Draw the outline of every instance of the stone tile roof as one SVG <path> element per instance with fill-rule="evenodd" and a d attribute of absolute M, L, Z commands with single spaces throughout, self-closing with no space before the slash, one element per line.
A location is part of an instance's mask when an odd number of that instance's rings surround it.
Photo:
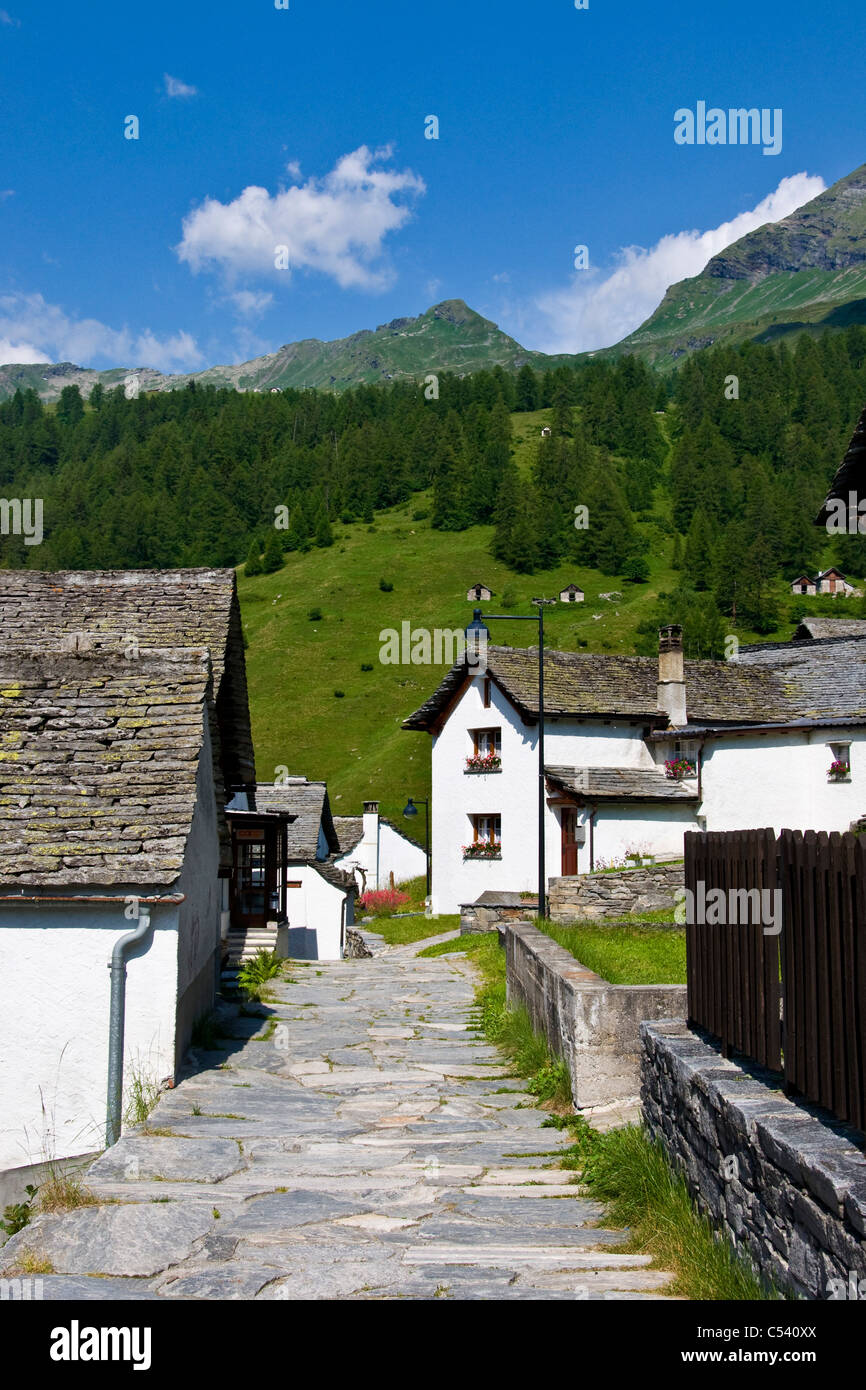
<path fill-rule="evenodd" d="M 864 409 L 858 421 L 842 461 L 834 477 L 824 503 L 816 519 L 816 524 L 825 526 L 828 516 L 828 503 L 834 499 L 843 499 L 847 510 L 850 495 L 853 491 L 859 501 L 866 499 L 866 409 Z"/>
<path fill-rule="evenodd" d="M 289 860 L 301 860 L 311 862 L 317 859 L 320 827 L 324 830 L 329 852 L 340 853 L 340 844 L 331 813 L 326 784 L 322 782 L 310 782 L 306 778 L 298 777 L 276 784 L 256 784 L 256 806 L 258 810 L 287 812 L 297 818 L 287 826 L 287 852 Z"/>
<path fill-rule="evenodd" d="M 206 733 L 212 681 L 208 652 L 202 648 L 142 649 L 132 661 L 115 651 L 60 653 L 53 647 L 0 650 L 0 886 L 6 888 L 126 885 L 162 889 L 174 883 L 180 875 L 196 802 L 197 769 Z"/>
<path fill-rule="evenodd" d="M 333 821 L 339 844 L 341 854 L 348 853 L 358 845 L 363 835 L 363 816 L 334 816 Z"/>
<path fill-rule="evenodd" d="M 332 855 L 326 860 L 315 861 L 311 865 L 325 880 L 345 893 L 358 896 L 358 888 L 353 874 L 340 869 L 336 864 Z"/>
<path fill-rule="evenodd" d="M 737 665 L 743 665 L 750 669 L 771 668 L 792 710 L 791 719 L 850 718 L 855 721 L 866 718 L 866 643 L 861 636 L 843 639 L 831 638 L 741 648 Z M 773 719 L 769 711 L 762 722 Z"/>
<path fill-rule="evenodd" d="M 546 717 L 614 717 L 666 724 L 667 718 L 657 703 L 658 662 L 656 658 L 544 651 L 545 709 Z M 773 671 L 746 667 L 740 662 L 685 661 L 688 717 L 702 721 L 743 722 L 791 717 L 793 706 Z M 538 716 L 538 649 L 488 647 L 487 671 L 524 716 Z M 455 665 L 428 701 L 402 723 L 404 729 L 429 729 L 459 689 L 468 669 L 463 661 Z"/>
<path fill-rule="evenodd" d="M 159 571 L 71 571 L 51 572 L 0 570 L 0 650 L 55 645 L 57 650 L 81 650 L 106 646 L 121 650 L 134 639 L 144 648 L 207 647 L 213 671 L 214 745 L 225 786 L 253 785 L 255 772 L 240 614 L 234 570 L 197 568 Z"/>
<path fill-rule="evenodd" d="M 593 767 L 583 768 L 559 766 L 544 767 L 548 778 L 564 789 L 585 800 L 620 800 L 698 802 L 697 780 L 686 782 L 667 777 L 663 770 L 616 767 Z"/>
<path fill-rule="evenodd" d="M 805 617 L 800 621 L 792 640 L 797 641 L 819 639 L 834 637 L 866 637 L 866 619 L 826 618 Z"/>

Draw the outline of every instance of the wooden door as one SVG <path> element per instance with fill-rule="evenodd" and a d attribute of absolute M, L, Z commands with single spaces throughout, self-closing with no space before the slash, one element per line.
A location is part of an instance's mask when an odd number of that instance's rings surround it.
<path fill-rule="evenodd" d="M 561 818 L 562 876 L 576 876 L 578 871 L 577 864 L 578 846 L 576 840 L 577 818 L 577 812 L 575 808 L 562 807 Z"/>

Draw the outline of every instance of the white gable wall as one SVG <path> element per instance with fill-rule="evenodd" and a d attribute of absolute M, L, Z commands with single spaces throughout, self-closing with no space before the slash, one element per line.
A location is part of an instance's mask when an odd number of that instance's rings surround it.
<path fill-rule="evenodd" d="M 483 706 L 483 676 L 474 679 L 454 706 L 441 732 L 433 738 L 432 762 L 433 784 L 431 831 L 433 872 L 432 891 L 434 913 L 453 913 L 486 890 L 537 891 L 538 855 L 538 782 L 537 725 L 524 724 L 515 708 L 491 680 L 489 709 Z M 656 765 L 638 726 L 556 720 L 545 723 L 545 759 L 546 765 L 652 767 Z M 631 810 L 621 816 L 622 824 L 602 824 L 596 842 L 596 856 L 609 857 L 646 836 L 646 826 L 666 818 L 651 804 L 636 817 Z M 462 846 L 473 840 L 471 814 L 500 814 L 504 857 L 500 860 L 463 861 Z M 464 761 L 473 751 L 470 729 L 500 727 L 502 769 L 499 773 L 466 774 Z M 561 830 L 558 808 L 547 807 L 545 798 L 545 851 L 547 876 L 561 872 Z M 588 830 L 586 846 L 580 851 L 579 869 L 589 868 Z M 664 846 L 677 838 L 664 831 Z"/>
<path fill-rule="evenodd" d="M 286 887 L 286 911 L 289 924 L 289 955 L 297 959 L 320 960 L 338 960 L 342 958 L 343 934 L 344 925 L 351 925 L 353 900 L 321 875 L 309 864 L 290 863 L 286 870 L 287 884 L 300 882 L 300 888 Z M 346 906 L 344 923 L 344 901 Z"/>
<path fill-rule="evenodd" d="M 711 831 L 772 826 L 777 833 L 783 828 L 844 831 L 866 811 L 866 732 L 862 729 L 826 728 L 798 732 L 744 736 L 706 743 L 702 763 L 702 815 L 706 816 L 706 828 Z M 830 782 L 826 773 L 833 759 L 830 742 L 850 742 L 851 782 Z"/>

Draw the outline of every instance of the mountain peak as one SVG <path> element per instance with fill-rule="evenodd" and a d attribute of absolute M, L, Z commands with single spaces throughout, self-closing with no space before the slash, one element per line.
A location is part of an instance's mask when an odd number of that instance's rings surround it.
<path fill-rule="evenodd" d="M 766 342 L 805 331 L 818 333 L 853 322 L 866 322 L 866 165 L 862 165 L 779 222 L 764 224 L 715 255 L 700 274 L 672 285 L 651 317 L 617 346 L 616 352 L 636 351 L 663 368 L 689 352 L 718 343 L 748 339 Z"/>

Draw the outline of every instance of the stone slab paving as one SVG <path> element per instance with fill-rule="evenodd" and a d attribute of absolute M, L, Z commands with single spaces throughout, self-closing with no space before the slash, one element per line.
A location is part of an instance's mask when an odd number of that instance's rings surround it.
<path fill-rule="evenodd" d="M 277 1000 L 251 1014 L 236 1004 L 220 1004 L 218 1048 L 191 1053 L 179 1086 L 162 1096 L 145 1129 L 130 1132 L 91 1165 L 85 1180 L 99 1204 L 64 1214 L 40 1216 L 4 1246 L 0 1263 L 10 1269 L 25 1250 L 49 1260 L 55 1273 L 42 1276 L 44 1297 L 52 1299 L 517 1299 L 640 1299 L 661 1296 L 669 1275 L 649 1268 L 649 1258 L 620 1251 L 628 1234 L 600 1227 L 601 1211 L 555 1163 L 569 1137 L 542 1125 L 544 1115 L 508 1073 L 502 1057 L 472 1029 L 473 968 L 462 954 L 419 960 L 425 942 L 393 949 L 368 932 L 373 958 L 293 967 L 295 982 L 276 985 Z"/>

